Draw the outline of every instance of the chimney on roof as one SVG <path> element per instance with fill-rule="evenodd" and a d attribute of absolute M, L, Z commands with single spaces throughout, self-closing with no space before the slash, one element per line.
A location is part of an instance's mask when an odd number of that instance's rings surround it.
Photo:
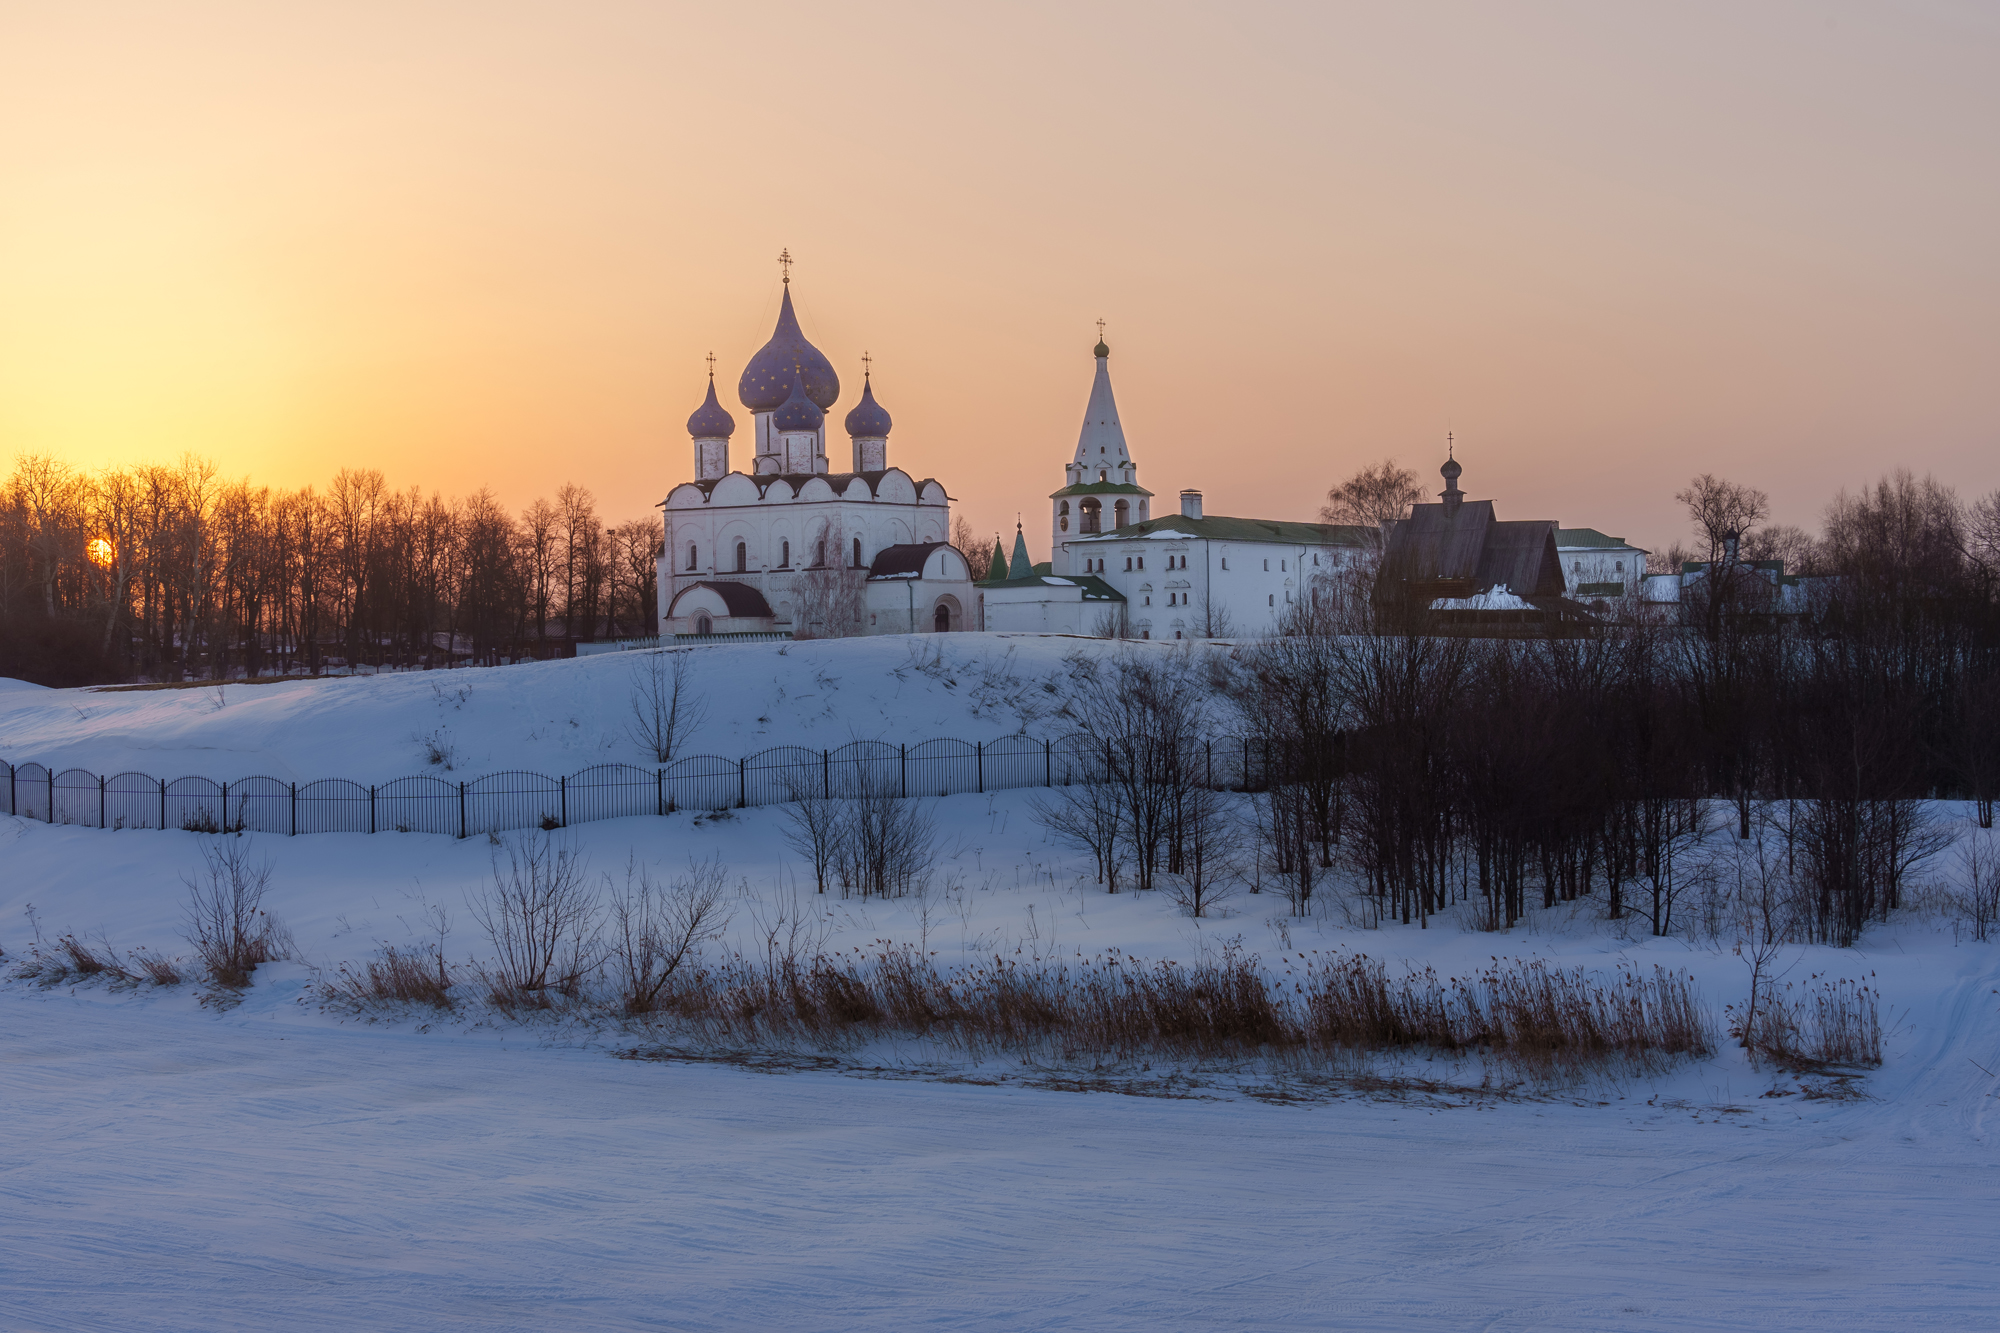
<path fill-rule="evenodd" d="M 1197 489 L 1183 489 L 1180 493 L 1181 515 L 1187 519 L 1202 519 L 1202 492 Z"/>

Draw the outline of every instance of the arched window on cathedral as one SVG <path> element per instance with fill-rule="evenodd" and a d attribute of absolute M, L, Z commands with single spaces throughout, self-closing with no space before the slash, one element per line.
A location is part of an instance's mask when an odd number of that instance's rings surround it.
<path fill-rule="evenodd" d="M 853 566 L 858 569 L 862 567 L 862 545 L 860 537 L 853 538 Z"/>
<path fill-rule="evenodd" d="M 1127 501 L 1120 499 L 1114 505 L 1114 527 L 1121 528 L 1127 525 L 1129 508 Z"/>
<path fill-rule="evenodd" d="M 688 547 L 688 559 L 687 570 L 692 571 L 697 570 L 697 549 L 695 544 L 690 543 Z"/>
<path fill-rule="evenodd" d="M 825 566 L 825 543 L 823 538 L 816 541 L 813 568 L 819 568 Z"/>
<path fill-rule="evenodd" d="M 1101 504 L 1092 497 L 1081 502 L 1080 507 L 1081 513 L 1080 532 L 1087 535 L 1100 532 L 1100 524 Z"/>
<path fill-rule="evenodd" d="M 746 543 L 739 541 L 736 545 L 735 551 L 736 561 L 736 572 L 747 572 L 747 548 Z"/>
<path fill-rule="evenodd" d="M 694 632 L 699 635 L 707 635 L 713 632 L 712 622 L 709 616 L 705 612 L 697 613 L 694 619 Z"/>
<path fill-rule="evenodd" d="M 788 540 L 781 543 L 781 555 L 780 568 L 788 568 L 790 561 L 789 543 Z"/>
<path fill-rule="evenodd" d="M 1069 531 L 1070 504 L 1066 499 L 1059 504 L 1058 515 L 1058 527 L 1060 531 Z"/>

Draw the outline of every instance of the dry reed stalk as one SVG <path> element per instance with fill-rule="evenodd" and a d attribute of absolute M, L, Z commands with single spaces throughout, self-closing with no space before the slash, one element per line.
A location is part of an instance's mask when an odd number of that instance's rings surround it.
<path fill-rule="evenodd" d="M 1001 958 L 946 972 L 912 948 L 885 948 L 804 959 L 779 953 L 759 960 L 736 955 L 679 977 L 658 1006 L 656 1022 L 688 1030 L 712 1043 L 742 1046 L 799 1041 L 842 1047 L 889 1035 L 917 1036 L 965 1051 L 1007 1051 L 1032 1056 L 1201 1059 L 1247 1059 L 1270 1055 L 1321 1063 L 1347 1052 L 1425 1047 L 1452 1053 L 1477 1052 L 1534 1067 L 1568 1071 L 1609 1062 L 1646 1065 L 1710 1050 L 1709 1023 L 1686 973 L 1656 968 L 1651 977 L 1627 970 L 1606 978 L 1529 963 L 1498 964 L 1474 979 L 1441 978 L 1429 967 L 1391 981 L 1380 962 L 1360 955 L 1311 962 L 1289 981 L 1267 977 L 1256 959 L 1231 954 L 1193 964 L 1141 962 L 1116 953 L 1068 965 Z"/>
<path fill-rule="evenodd" d="M 445 959 L 434 949 L 422 952 L 385 946 L 380 959 L 368 962 L 360 973 L 350 971 L 344 964 L 323 989 L 329 998 L 353 1004 L 418 1003 L 442 1009 L 451 1009 L 450 988 L 453 982 Z"/>

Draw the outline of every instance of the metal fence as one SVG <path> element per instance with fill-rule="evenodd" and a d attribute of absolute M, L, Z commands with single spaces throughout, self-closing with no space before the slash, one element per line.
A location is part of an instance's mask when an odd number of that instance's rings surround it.
<path fill-rule="evenodd" d="M 830 751 L 781 745 L 738 760 L 700 754 L 655 769 L 623 764 L 598 765 L 564 777 L 512 770 L 461 782 L 420 774 L 373 786 L 335 777 L 299 783 L 261 775 L 222 783 L 198 775 L 164 779 L 132 771 L 107 777 L 82 770 L 2 762 L 7 814 L 57 824 L 93 827 L 262 832 L 289 835 L 335 832 L 423 832 L 461 837 L 510 829 L 547 828 L 630 816 L 777 804 L 810 795 L 850 798 L 868 794 L 926 797 L 1104 781 L 1111 754 L 1109 743 L 1083 734 L 1050 740 L 1019 736 L 975 744 L 942 737 L 911 746 L 861 740 Z M 1256 741 L 1205 742 L 1201 756 L 1210 786 L 1240 790 L 1261 786 L 1269 757 Z"/>

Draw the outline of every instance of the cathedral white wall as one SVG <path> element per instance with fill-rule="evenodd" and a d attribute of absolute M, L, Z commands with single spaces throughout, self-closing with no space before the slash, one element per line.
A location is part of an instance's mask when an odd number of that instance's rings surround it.
<path fill-rule="evenodd" d="M 948 539 L 949 510 L 941 487 L 929 486 L 920 499 L 914 481 L 892 469 L 872 494 L 864 481 L 854 480 L 838 495 L 824 476 L 813 476 L 795 494 L 787 482 L 773 481 L 760 496 L 756 482 L 741 474 L 726 475 L 706 496 L 696 485 L 677 486 L 664 505 L 666 544 L 659 566 L 660 618 L 663 624 L 674 593 L 690 583 L 713 577 L 746 582 L 763 592 L 783 628 L 791 622 L 792 578 L 812 562 L 812 548 L 823 523 L 840 528 L 841 550 L 828 553 L 829 563 L 852 564 L 852 539 L 861 537 L 864 566 L 887 546 Z M 743 542 L 745 570 L 736 569 L 735 545 Z M 971 604 L 968 578 L 960 595 L 962 607 Z M 695 568 L 688 569 L 688 545 L 696 548 Z"/>

